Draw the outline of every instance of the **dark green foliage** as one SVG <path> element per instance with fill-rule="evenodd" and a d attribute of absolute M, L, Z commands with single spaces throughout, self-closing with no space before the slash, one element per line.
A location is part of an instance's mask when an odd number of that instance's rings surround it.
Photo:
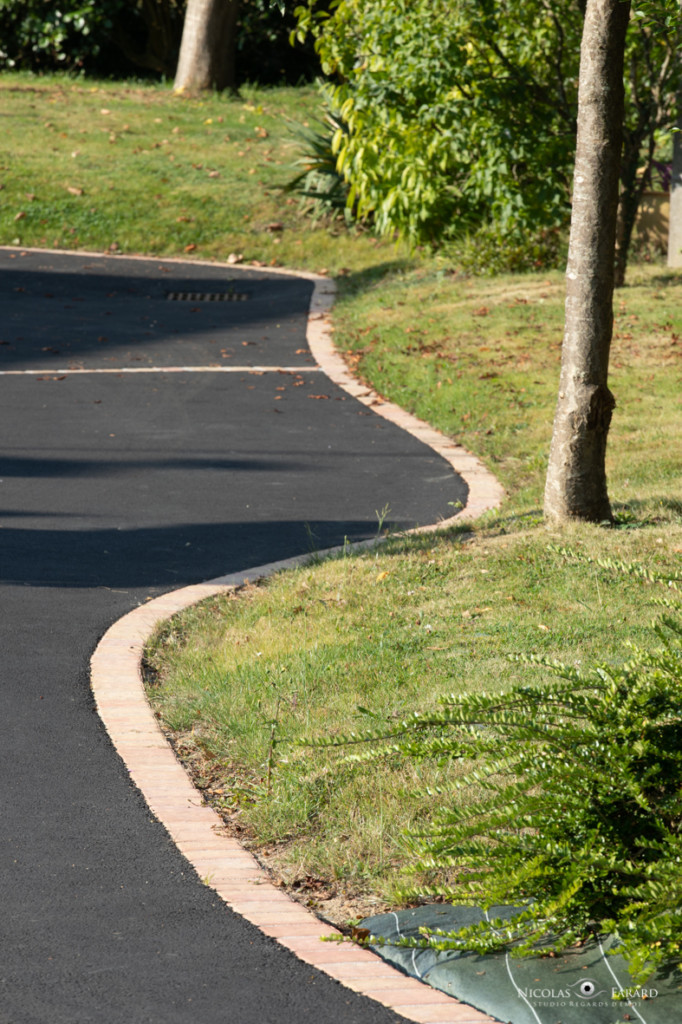
<path fill-rule="evenodd" d="M 379 233 L 402 233 L 415 242 L 439 243 L 487 222 L 494 223 L 499 242 L 528 230 L 534 233 L 563 226 L 568 215 L 575 118 L 578 54 L 581 23 L 576 5 L 569 0 L 550 6 L 536 0 L 526 4 L 463 0 L 454 6 L 446 0 L 339 0 L 328 15 L 316 16 L 317 5 L 298 9 L 301 35 L 313 30 L 324 70 L 331 78 L 323 88 L 330 107 L 339 111 L 349 130 L 333 140 L 338 166 L 350 184 L 349 201 L 361 216 L 373 215 Z"/>
<path fill-rule="evenodd" d="M 185 0 L 67 0 L 59 3 L 42 0 L 0 0 L 0 66 L 40 72 L 58 69 L 122 78 L 139 72 L 173 77 L 177 63 L 186 4 Z M 238 81 L 266 84 L 297 83 L 311 80 L 319 71 L 319 62 L 312 41 L 291 46 L 290 37 L 297 21 L 292 13 L 283 12 L 266 0 L 242 0 L 237 39 Z"/>
<path fill-rule="evenodd" d="M 395 0 L 338 0 L 322 12 L 315 0 L 309 2 L 297 8 L 300 38 L 313 33 L 327 80 L 322 87 L 327 104 L 340 113 L 348 129 L 333 140 L 337 166 L 349 184 L 349 206 L 362 217 L 371 217 L 379 234 L 403 235 L 415 243 L 451 247 L 458 267 L 491 272 L 558 265 L 564 259 L 563 231 L 569 217 L 577 112 L 577 87 L 584 0 L 530 0 L 522 4 L 501 0 Z M 628 35 L 625 82 L 626 96 L 617 277 L 622 284 L 634 225 L 656 151 L 674 122 L 676 93 L 680 83 L 680 16 L 672 0 L 647 0 L 635 9 Z"/>
<path fill-rule="evenodd" d="M 345 130 L 342 120 L 328 112 L 323 121 L 318 121 L 318 127 L 314 128 L 294 125 L 293 132 L 299 143 L 302 155 L 295 163 L 299 173 L 283 187 L 285 191 L 300 195 L 305 209 L 315 217 L 334 216 L 344 213 L 347 220 L 352 220 L 352 213 L 347 206 L 348 185 L 337 169 L 332 149 L 332 141 L 337 132 Z"/>
<path fill-rule="evenodd" d="M 13 67 L 30 70 L 79 70 L 93 65 L 109 43 L 114 24 L 124 10 L 124 0 L 66 0 L 62 3 L 45 3 L 45 0 L 0 0 L 0 67 Z"/>
<path fill-rule="evenodd" d="M 237 73 L 239 83 L 250 82 L 267 85 L 290 84 L 294 85 L 313 80 L 320 71 L 320 63 L 311 39 L 291 45 L 291 36 L 296 26 L 296 18 L 291 10 L 287 11 L 268 0 L 242 0 L 238 25 L 237 46 Z"/>
<path fill-rule="evenodd" d="M 345 737 L 343 742 L 371 742 L 372 752 L 350 760 L 390 754 L 416 760 L 460 760 L 465 771 L 455 790 L 442 794 L 442 810 L 437 818 L 409 836 L 416 872 L 448 877 L 448 884 L 422 888 L 410 895 L 483 906 L 511 904 L 524 909 L 512 922 L 488 922 L 449 936 L 435 936 L 424 940 L 439 949 L 466 948 L 481 951 L 510 947 L 517 955 L 564 949 L 594 932 L 615 932 L 634 974 L 644 978 L 653 968 L 682 959 L 682 621 L 666 615 L 653 627 L 660 646 L 654 650 L 634 649 L 633 658 L 621 667 L 600 666 L 588 672 L 535 657 L 532 663 L 545 666 L 555 678 L 543 686 L 516 687 L 506 694 L 447 696 L 437 712 L 417 714 L 397 728 L 375 729 L 360 736 Z"/>
<path fill-rule="evenodd" d="M 568 232 L 557 227 L 533 233 L 521 228 L 504 232 L 494 223 L 481 225 L 471 233 L 457 237 L 443 246 L 443 255 L 459 270 L 483 276 L 492 276 L 507 272 L 526 272 L 559 267 L 565 265 L 568 245 Z"/>

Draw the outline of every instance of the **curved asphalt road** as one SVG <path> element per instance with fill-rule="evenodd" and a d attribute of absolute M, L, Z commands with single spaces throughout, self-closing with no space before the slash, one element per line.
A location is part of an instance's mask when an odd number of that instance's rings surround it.
<path fill-rule="evenodd" d="M 88 681 L 88 661 L 100 635 L 115 619 L 153 594 L 307 551 L 310 530 L 320 548 L 375 534 L 376 511 L 390 505 L 389 521 L 400 527 L 435 521 L 466 497 L 466 488 L 434 452 L 348 398 L 315 369 L 304 340 L 311 283 L 292 277 L 196 265 L 0 250 L 0 752 L 2 780 L 0 931 L 0 1024 L 224 1024 L 354 1024 L 387 1024 L 403 1019 L 305 965 L 229 910 L 197 879 L 131 783 L 93 708 Z M 214 373 L 215 366 L 260 364 L 301 367 L 300 373 Z M 168 292 L 216 293 L 231 290 L 248 297 L 235 301 L 169 300 Z M 210 367 L 202 372 L 117 372 L 152 367 Z M 59 372 L 77 368 L 115 370 L 107 374 Z"/>

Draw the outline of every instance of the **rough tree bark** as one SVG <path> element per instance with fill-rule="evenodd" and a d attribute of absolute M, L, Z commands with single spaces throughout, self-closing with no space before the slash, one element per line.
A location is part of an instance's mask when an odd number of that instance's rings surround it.
<path fill-rule="evenodd" d="M 613 317 L 614 258 L 617 218 L 624 95 L 623 74 L 625 40 L 630 4 L 624 0 L 587 0 L 581 49 L 577 140 L 567 278 L 566 309 L 561 374 L 545 491 L 545 517 L 556 522 L 577 519 L 600 521 L 612 519 L 606 483 L 605 458 L 607 436 L 615 401 L 607 385 Z"/>
<path fill-rule="evenodd" d="M 188 0 L 180 51 L 174 86 L 176 92 L 193 92 L 212 88 L 217 90 L 236 89 L 236 32 L 239 9 L 239 0 Z"/>

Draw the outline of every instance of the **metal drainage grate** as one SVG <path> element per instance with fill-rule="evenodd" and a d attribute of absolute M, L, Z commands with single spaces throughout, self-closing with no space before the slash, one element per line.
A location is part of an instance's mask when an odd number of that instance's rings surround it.
<path fill-rule="evenodd" d="M 165 295 L 168 301 L 180 301 L 203 302 L 245 301 L 249 297 L 247 293 L 241 293 L 233 291 L 210 293 L 196 292 L 169 292 Z"/>

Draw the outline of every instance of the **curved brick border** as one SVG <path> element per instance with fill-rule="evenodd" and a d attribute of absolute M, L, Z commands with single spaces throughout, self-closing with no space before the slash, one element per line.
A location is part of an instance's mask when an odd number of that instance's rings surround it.
<path fill-rule="evenodd" d="M 429 532 L 461 522 L 463 518 L 472 520 L 487 511 L 498 507 L 504 496 L 504 490 L 497 480 L 476 457 L 435 429 L 395 404 L 384 399 L 356 379 L 333 344 L 330 313 L 336 291 L 334 283 L 316 275 L 305 275 L 316 282 L 311 303 L 307 336 L 308 344 L 316 361 L 331 380 L 359 401 L 414 436 L 433 449 L 447 461 L 468 486 L 469 492 L 466 506 L 458 513 L 433 525 L 418 528 L 412 532 Z"/>
<path fill-rule="evenodd" d="M 493 1024 L 492 1018 L 416 980 L 407 977 L 369 951 L 353 945 L 321 942 L 322 937 L 341 934 L 272 885 L 259 863 L 234 838 L 227 835 L 218 813 L 206 806 L 164 736 L 146 698 L 140 666 L 145 643 L 156 627 L 169 617 L 207 597 L 226 592 L 249 579 L 254 580 L 306 562 L 307 556 L 253 568 L 244 573 L 225 576 L 167 594 L 133 610 L 110 627 L 96 648 L 91 661 L 91 684 L 99 714 L 136 787 L 199 876 L 234 910 L 307 962 L 354 990 L 392 1008 L 405 1019 L 426 1024 Z M 413 532 L 438 529 L 464 517 L 471 518 L 498 505 L 503 495 L 502 487 L 477 459 L 422 422 L 355 381 L 333 346 L 329 316 L 335 292 L 334 283 L 318 275 L 288 271 L 277 268 L 261 268 L 265 271 L 304 277 L 315 282 L 308 323 L 308 341 L 314 357 L 330 378 L 347 392 L 431 446 L 448 461 L 469 487 L 468 503 L 459 515 Z"/>

